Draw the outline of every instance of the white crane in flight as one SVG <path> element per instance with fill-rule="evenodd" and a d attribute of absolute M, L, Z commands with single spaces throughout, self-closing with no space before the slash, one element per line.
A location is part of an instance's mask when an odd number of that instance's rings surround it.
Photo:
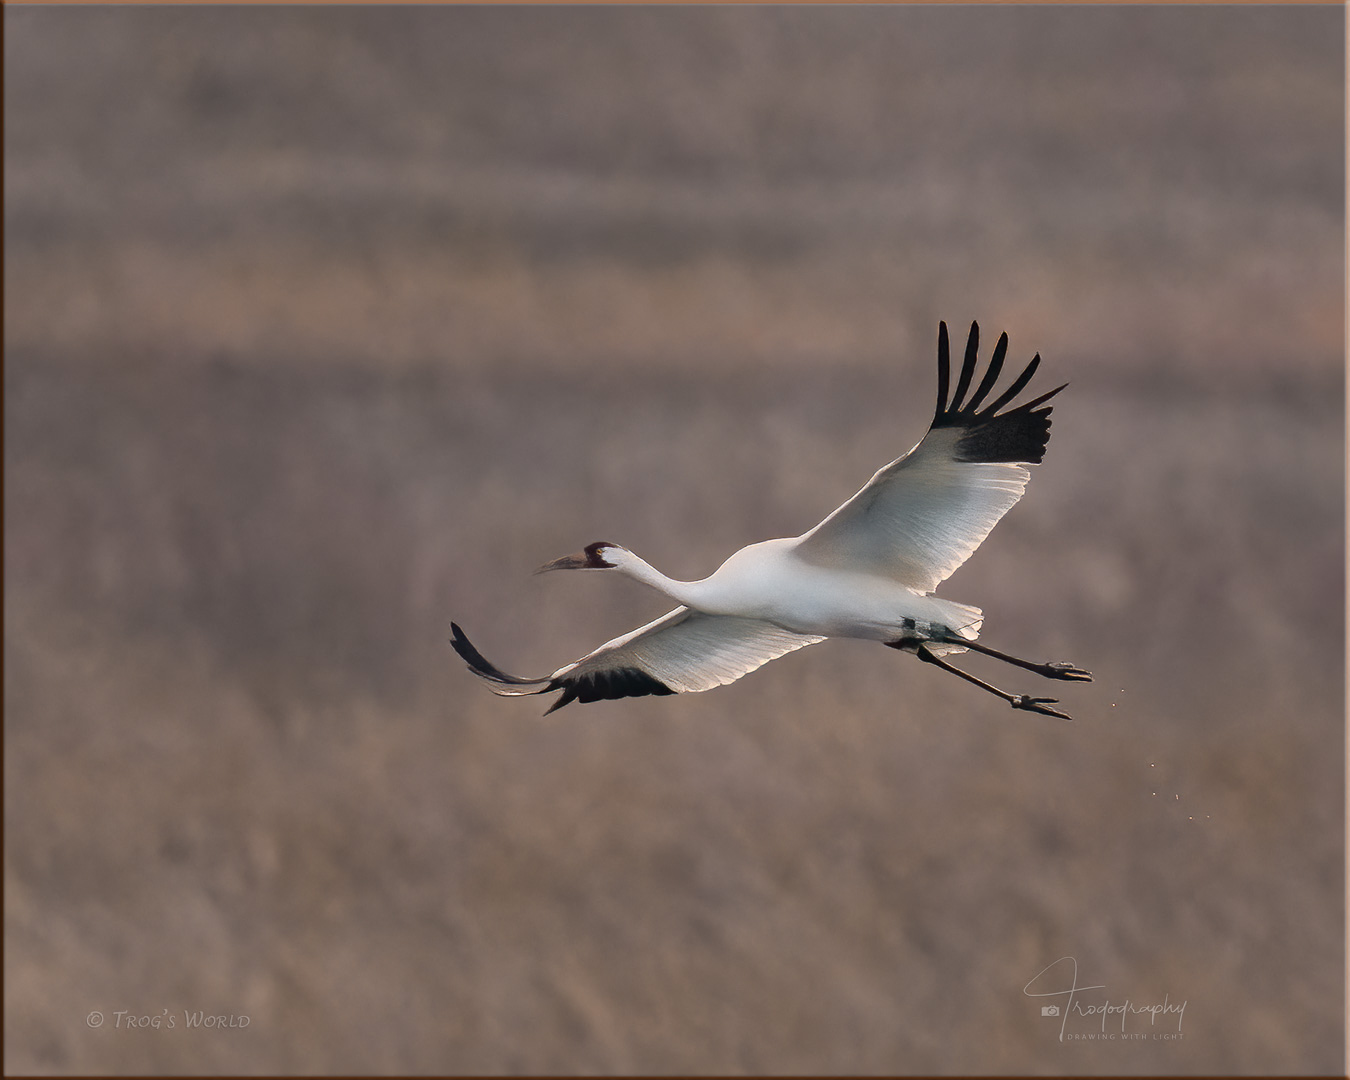
<path fill-rule="evenodd" d="M 538 572 L 568 569 L 612 570 L 638 579 L 681 605 L 653 622 L 606 643 L 575 662 L 537 680 L 508 676 L 485 659 L 453 623 L 451 644 L 494 693 L 511 696 L 562 692 L 547 713 L 571 702 L 704 691 L 732 682 L 785 653 L 834 637 L 869 639 L 909 653 L 1008 701 L 1013 708 L 1070 720 L 1053 699 L 1008 693 L 952 665 L 943 657 L 972 649 L 1054 680 L 1091 681 L 1091 674 L 1068 663 L 1033 663 L 976 642 L 983 618 L 980 609 L 934 596 L 934 590 L 976 550 L 1003 515 L 1019 500 L 1031 475 L 1025 465 L 1041 463 L 1049 437 L 1049 401 L 1063 386 L 1000 413 L 1026 386 L 1040 363 L 1039 353 L 998 398 L 981 408 L 997 383 L 1007 349 L 1007 334 L 1001 336 L 974 393 L 966 399 L 977 370 L 978 324 L 972 324 L 962 366 L 949 401 L 950 362 L 947 327 L 939 324 L 937 409 L 927 434 L 911 451 L 879 470 L 861 490 L 811 530 L 798 537 L 766 540 L 737 550 L 711 576 L 695 581 L 672 580 L 620 545 L 602 541 L 540 567 Z"/>

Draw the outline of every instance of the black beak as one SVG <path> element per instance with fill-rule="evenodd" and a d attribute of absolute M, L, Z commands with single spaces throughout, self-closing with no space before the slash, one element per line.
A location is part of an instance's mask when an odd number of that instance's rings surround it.
<path fill-rule="evenodd" d="M 566 556 L 556 559 L 537 568 L 533 573 L 538 574 L 550 571 L 559 570 L 590 568 L 591 564 L 585 552 Z"/>

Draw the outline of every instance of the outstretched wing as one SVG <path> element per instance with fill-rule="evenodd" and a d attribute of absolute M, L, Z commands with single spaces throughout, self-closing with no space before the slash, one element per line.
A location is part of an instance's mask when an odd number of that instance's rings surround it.
<path fill-rule="evenodd" d="M 950 367 L 947 327 L 940 323 L 937 408 L 929 432 L 911 451 L 878 471 L 861 491 L 797 541 L 796 554 L 809 563 L 888 577 L 922 593 L 930 593 L 973 553 L 1004 514 L 1020 499 L 1030 475 L 1024 464 L 1041 463 L 1048 440 L 1051 407 L 1039 407 L 1065 387 L 1059 387 L 1025 404 L 1000 413 L 1026 386 L 1040 363 L 1039 353 L 996 401 L 980 409 L 998 381 L 1007 349 L 1007 334 L 1001 335 L 984 375 L 968 403 L 964 399 L 977 371 L 978 325 L 973 322 L 957 385 L 948 402 Z"/>
<path fill-rule="evenodd" d="M 652 622 L 601 646 L 584 657 L 541 679 L 525 679 L 508 675 L 486 660 L 453 622 L 451 644 L 468 665 L 497 694 L 512 696 L 539 694 L 559 690 L 563 693 L 545 715 L 576 699 L 584 703 L 605 699 L 704 691 L 736 680 L 774 659 L 825 638 L 794 633 L 758 619 L 712 615 L 680 607 Z"/>

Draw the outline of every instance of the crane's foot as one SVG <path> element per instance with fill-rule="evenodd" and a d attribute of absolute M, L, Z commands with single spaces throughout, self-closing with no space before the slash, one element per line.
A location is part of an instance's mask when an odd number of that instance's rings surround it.
<path fill-rule="evenodd" d="M 1047 662 L 1034 669 L 1045 677 L 1057 680 L 1091 682 L 1093 678 L 1091 673 L 1068 662 Z"/>
<path fill-rule="evenodd" d="M 1024 695 L 1012 695 L 1010 701 L 1012 708 L 1058 718 L 1069 721 L 1073 720 L 1071 716 L 1050 706 L 1059 703 L 1057 699 L 1032 697 Z"/>

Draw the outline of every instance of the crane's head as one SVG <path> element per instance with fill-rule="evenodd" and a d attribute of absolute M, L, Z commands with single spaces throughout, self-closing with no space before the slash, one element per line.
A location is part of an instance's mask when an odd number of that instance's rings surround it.
<path fill-rule="evenodd" d="M 629 554 L 626 550 L 618 545 L 607 542 L 596 542 L 588 545 L 580 552 L 556 559 L 538 568 L 535 573 L 567 569 L 612 569 L 618 567 L 622 557 Z"/>

